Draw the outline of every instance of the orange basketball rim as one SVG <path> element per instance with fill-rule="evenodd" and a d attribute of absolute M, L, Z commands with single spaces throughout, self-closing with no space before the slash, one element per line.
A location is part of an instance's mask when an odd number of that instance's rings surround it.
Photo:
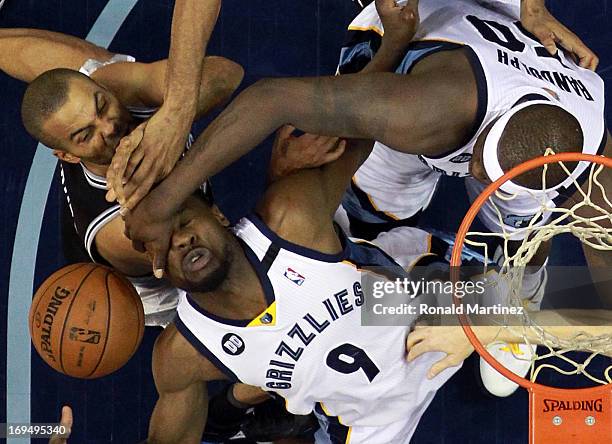
<path fill-rule="evenodd" d="M 459 318 L 463 329 L 475 349 L 482 358 L 500 373 L 529 392 L 529 444 L 546 444 L 550 443 L 561 444 L 599 444 L 612 442 L 612 384 L 605 384 L 590 388 L 572 389 L 557 388 L 541 384 L 519 376 L 505 367 L 493 357 L 479 340 L 471 327 L 466 315 L 462 314 Z M 461 253 L 469 228 L 485 202 L 506 182 L 525 172 L 551 163 L 583 161 L 612 168 L 612 159 L 607 157 L 580 153 L 563 153 L 538 157 L 517 166 L 512 169 L 486 188 L 473 203 L 463 220 L 458 231 L 451 258 L 451 264 L 453 279 L 458 279 L 458 269 L 461 265 Z M 454 297 L 455 305 L 461 303 L 458 298 Z M 593 408 L 586 409 L 585 405 Z"/>

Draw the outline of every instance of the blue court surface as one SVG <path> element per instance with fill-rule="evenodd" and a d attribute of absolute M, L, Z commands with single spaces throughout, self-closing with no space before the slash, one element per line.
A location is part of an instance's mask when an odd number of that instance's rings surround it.
<path fill-rule="evenodd" d="M 160 329 L 147 329 L 141 348 L 126 366 L 113 375 L 92 381 L 76 380 L 53 372 L 31 348 L 27 325 L 27 313 L 33 292 L 47 275 L 69 262 L 62 249 L 60 220 L 63 207 L 55 159 L 27 135 L 21 124 L 19 110 L 25 85 L 0 73 L 0 144 L 1 236 L 0 261 L 0 422 L 56 422 L 62 405 L 69 404 L 74 410 L 73 443 L 130 443 L 145 439 L 148 422 L 156 397 L 151 372 L 150 358 L 154 340 Z M 246 71 L 243 87 L 264 76 L 304 76 L 333 74 L 346 26 L 358 11 L 350 0 L 226 0 L 208 50 L 209 54 L 225 56 L 240 63 Z M 173 1 L 168 0 L 7 0 L 0 12 L 0 27 L 42 28 L 74 35 L 146 61 L 167 57 Z M 439 392 L 423 418 L 413 439 L 413 443 L 481 443 L 494 444 L 527 442 L 527 394 L 522 389 L 507 399 L 495 399 L 484 394 L 477 382 L 477 360 L 473 356 Z M 600 57 L 599 71 L 608 85 L 612 83 L 612 2 L 605 0 L 553 0 L 548 7 L 559 19 L 581 36 Z M 269 142 L 212 180 L 223 211 L 234 221 L 251 208 L 263 186 L 269 149 Z M 451 231 L 456 228 L 468 204 L 461 181 L 449 179 L 443 182 L 425 220 L 426 226 Z M 553 260 L 574 263 L 582 262 L 575 241 L 555 245 Z M 196 126 L 199 133 L 207 122 L 200 122 Z M 368 100 L 364 91 L 364 107 Z"/>

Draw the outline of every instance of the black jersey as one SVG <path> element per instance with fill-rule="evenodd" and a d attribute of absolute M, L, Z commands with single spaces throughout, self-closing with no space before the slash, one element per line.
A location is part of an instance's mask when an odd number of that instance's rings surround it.
<path fill-rule="evenodd" d="M 106 201 L 107 185 L 106 178 L 96 175 L 86 168 L 82 163 L 76 164 L 60 161 L 60 171 L 63 191 L 66 197 L 69 210 L 73 221 L 74 227 L 83 245 L 94 262 L 109 265 L 101 256 L 96 249 L 94 239 L 99 230 L 119 215 L 120 206 L 115 202 L 110 203 Z M 185 146 L 187 151 L 193 142 L 193 138 L 190 133 Z M 210 187 L 206 183 L 201 187 L 205 193 L 210 194 Z"/>

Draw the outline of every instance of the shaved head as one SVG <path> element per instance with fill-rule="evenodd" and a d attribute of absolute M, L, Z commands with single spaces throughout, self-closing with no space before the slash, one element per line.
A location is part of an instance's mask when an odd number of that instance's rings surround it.
<path fill-rule="evenodd" d="M 37 77 L 27 88 L 22 102 L 21 113 L 23 123 L 25 128 L 32 137 L 50 147 L 60 149 L 59 144 L 61 142 L 51 135 L 47 134 L 43 129 L 44 123 L 62 107 L 68 99 L 71 81 L 75 79 L 82 78 L 89 80 L 87 76 L 76 71 L 68 69 L 60 68 L 47 71 Z"/>
<path fill-rule="evenodd" d="M 498 157 L 500 166 L 504 172 L 530 159 L 544 155 L 548 147 L 556 153 L 569 152 L 582 152 L 584 139 L 581 127 L 577 119 L 568 112 L 557 106 L 541 105 L 537 104 L 522 109 L 510 119 L 502 134 L 498 146 Z M 542 167 L 522 174 L 513 180 L 516 184 L 535 189 L 542 188 Z M 558 164 L 550 164 L 546 172 L 547 186 L 553 186 L 565 180 L 568 176 Z M 565 164 L 570 172 L 576 167 L 577 163 Z"/>

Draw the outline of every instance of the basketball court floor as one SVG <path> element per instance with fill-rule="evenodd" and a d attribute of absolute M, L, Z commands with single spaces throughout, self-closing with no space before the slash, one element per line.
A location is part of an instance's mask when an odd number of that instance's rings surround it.
<path fill-rule="evenodd" d="M 0 261 L 0 422 L 56 422 L 62 405 L 72 405 L 75 416 L 72 443 L 129 443 L 144 440 L 150 414 L 156 398 L 150 367 L 151 348 L 159 330 L 147 329 L 141 349 L 125 367 L 113 375 L 94 381 L 75 380 L 54 372 L 32 352 L 27 327 L 27 313 L 33 292 L 46 276 L 75 258 L 67 258 L 62 248 L 60 223 L 63 196 L 59 187 L 54 158 L 27 135 L 20 122 L 19 109 L 25 85 L 0 73 L 0 144 L 1 236 Z M 225 56 L 240 63 L 246 71 L 243 87 L 264 76 L 297 76 L 330 74 L 334 72 L 345 28 L 357 10 L 349 0 L 254 0 L 248 1 L 226 0 L 209 48 L 209 54 Z M 167 56 L 173 2 L 169 0 L 7 0 L 0 10 L 0 27 L 25 27 L 46 29 L 71 34 L 143 60 L 161 59 Z M 473 356 L 439 393 L 423 418 L 413 439 L 413 443 L 485 443 L 489 444 L 522 443 L 527 441 L 527 394 L 521 389 L 507 399 L 491 398 L 477 384 L 477 360 Z M 582 37 L 601 59 L 598 70 L 608 85 L 612 82 L 612 2 L 605 0 L 553 0 L 547 3 L 558 18 Z M 235 220 L 252 206 L 263 186 L 269 147 L 269 142 L 212 180 L 224 213 Z M 429 227 L 449 231 L 457 226 L 468 203 L 460 180 L 443 180 L 434 203 L 427 213 L 424 224 Z M 583 261 L 577 243 L 568 238 L 555 243 L 552 262 L 578 265 Z M 206 122 L 196 125 L 196 132 L 200 132 Z"/>

